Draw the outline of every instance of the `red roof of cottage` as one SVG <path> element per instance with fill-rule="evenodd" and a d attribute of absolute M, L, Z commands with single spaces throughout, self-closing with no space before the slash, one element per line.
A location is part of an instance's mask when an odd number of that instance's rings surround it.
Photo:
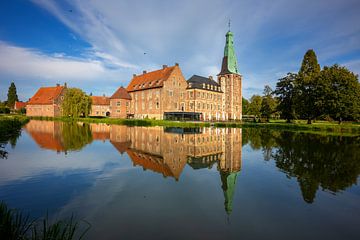
<path fill-rule="evenodd" d="M 131 100 L 131 97 L 127 90 L 123 87 L 119 87 L 115 93 L 109 98 L 112 99 L 126 99 Z"/>
<path fill-rule="evenodd" d="M 53 104 L 54 102 L 59 96 L 65 87 L 63 86 L 57 86 L 55 87 L 43 87 L 38 90 L 33 97 L 29 100 L 27 104 L 30 105 L 42 105 Z"/>
<path fill-rule="evenodd" d="M 15 110 L 21 109 L 26 107 L 27 103 L 27 102 L 16 101 L 14 107 Z"/>
<path fill-rule="evenodd" d="M 91 96 L 93 106 L 94 105 L 110 105 L 110 98 L 102 96 Z"/>
<path fill-rule="evenodd" d="M 153 88 L 158 88 L 163 86 L 163 82 L 167 80 L 169 77 L 171 73 L 175 68 L 175 66 L 171 66 L 173 67 L 165 67 L 162 69 L 147 73 L 138 76 L 134 76 L 127 88 L 128 93 L 129 92 L 136 91 Z"/>

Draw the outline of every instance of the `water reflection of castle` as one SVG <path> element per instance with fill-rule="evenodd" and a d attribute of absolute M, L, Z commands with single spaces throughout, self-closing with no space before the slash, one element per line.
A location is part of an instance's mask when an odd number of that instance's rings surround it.
<path fill-rule="evenodd" d="M 69 123 L 38 121 L 32 120 L 26 125 L 26 130 L 40 147 L 61 152 L 66 152 L 68 146 L 78 149 L 95 140 L 105 141 L 109 140 L 110 142 L 121 154 L 126 153 L 131 159 L 135 166 L 140 166 L 145 170 L 150 170 L 161 174 L 165 177 L 173 177 L 178 181 L 186 163 L 194 169 L 211 168 L 216 162 L 220 176 L 225 199 L 225 209 L 227 213 L 231 213 L 232 207 L 232 202 L 237 175 L 241 168 L 242 142 L 241 129 L 219 129 L 213 128 L 191 129 L 161 128 L 163 127 L 130 127 L 118 125 L 94 124 L 86 125 L 78 123 L 73 124 L 69 129 Z M 76 139 L 78 145 L 74 146 L 70 139 Z M 82 136 L 91 135 L 91 139 Z"/>

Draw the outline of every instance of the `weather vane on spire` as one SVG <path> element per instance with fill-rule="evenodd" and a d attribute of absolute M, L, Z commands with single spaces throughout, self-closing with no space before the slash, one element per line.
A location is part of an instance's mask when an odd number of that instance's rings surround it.
<path fill-rule="evenodd" d="M 230 32 L 231 20 L 232 19 L 229 19 L 228 26 Z"/>

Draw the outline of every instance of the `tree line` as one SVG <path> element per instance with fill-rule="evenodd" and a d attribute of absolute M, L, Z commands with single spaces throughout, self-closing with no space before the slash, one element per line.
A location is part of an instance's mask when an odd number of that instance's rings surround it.
<path fill-rule="evenodd" d="M 251 114 L 268 119 L 272 117 L 279 116 L 289 122 L 295 119 L 306 119 L 309 125 L 314 120 L 318 119 L 344 121 L 360 121 L 360 84 L 357 75 L 346 68 L 336 64 L 330 67 L 326 66 L 321 69 L 314 51 L 311 49 L 305 53 L 300 69 L 298 73 L 289 73 L 278 80 L 274 91 L 269 86 L 265 86 L 263 96 L 257 95 L 253 95 L 249 101 L 243 98 L 243 114 L 247 115 Z"/>

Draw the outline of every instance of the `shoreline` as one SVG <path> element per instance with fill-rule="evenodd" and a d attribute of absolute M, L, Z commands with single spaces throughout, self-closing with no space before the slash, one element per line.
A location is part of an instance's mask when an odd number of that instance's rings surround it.
<path fill-rule="evenodd" d="M 51 121 L 73 122 L 94 123 L 100 123 L 116 125 L 137 126 L 151 127 L 152 126 L 174 127 L 185 128 L 207 127 L 228 128 L 258 128 L 275 130 L 292 131 L 307 133 L 311 133 L 331 135 L 352 136 L 360 136 L 360 123 L 344 123 L 340 124 L 333 122 L 318 121 L 309 125 L 304 121 L 298 120 L 293 123 L 287 123 L 284 121 L 274 121 L 267 123 L 236 122 L 187 122 L 163 120 L 139 119 L 129 119 L 107 118 L 76 118 L 54 117 L 30 117 L 23 115 L 0 115 L 0 120 L 5 119 L 21 119 L 25 122 L 32 119 L 34 120 Z"/>

